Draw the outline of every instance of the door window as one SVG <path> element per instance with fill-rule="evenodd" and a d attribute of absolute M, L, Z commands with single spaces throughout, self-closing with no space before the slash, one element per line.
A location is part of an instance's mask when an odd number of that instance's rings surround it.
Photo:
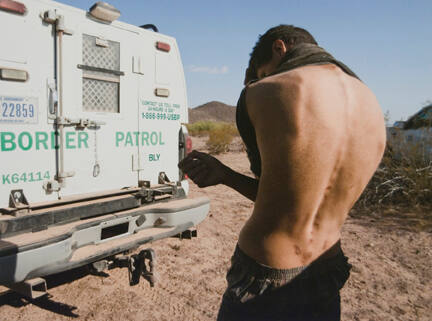
<path fill-rule="evenodd" d="M 83 64 L 78 66 L 83 72 L 83 110 L 89 112 L 102 112 L 119 113 L 120 77 L 125 74 L 120 71 L 120 43 L 103 39 L 93 36 L 83 34 L 83 47 L 82 45 Z"/>

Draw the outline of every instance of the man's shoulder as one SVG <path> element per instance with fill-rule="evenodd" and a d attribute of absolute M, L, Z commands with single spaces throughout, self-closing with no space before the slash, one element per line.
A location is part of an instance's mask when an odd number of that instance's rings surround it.
<path fill-rule="evenodd" d="M 305 80 L 301 73 L 289 71 L 266 77 L 248 86 L 246 97 L 248 107 L 254 105 L 258 105 L 257 108 L 261 108 L 262 104 L 268 105 L 269 103 L 274 104 L 284 104 L 282 105 L 290 104 L 298 98 L 305 87 Z"/>
<path fill-rule="evenodd" d="M 248 86 L 246 93 L 246 103 L 251 119 L 257 115 L 261 115 L 264 113 L 270 114 L 290 111 L 298 105 L 298 101 L 304 88 L 304 82 L 301 76 L 296 73 L 286 72 L 264 78 Z"/>
<path fill-rule="evenodd" d="M 269 94 L 276 94 L 282 91 L 299 89 L 304 82 L 304 78 L 300 73 L 292 71 L 288 71 L 281 73 L 277 74 L 266 77 L 249 85 L 247 92 L 253 94 L 265 92 Z"/>
<path fill-rule="evenodd" d="M 263 79 L 248 86 L 246 93 L 246 104 L 249 117 L 256 130 L 267 131 L 275 129 L 279 130 L 286 126 L 296 127 L 292 123 L 297 117 L 294 116 L 298 114 L 303 96 L 302 81 L 286 73 L 264 78 Z"/>

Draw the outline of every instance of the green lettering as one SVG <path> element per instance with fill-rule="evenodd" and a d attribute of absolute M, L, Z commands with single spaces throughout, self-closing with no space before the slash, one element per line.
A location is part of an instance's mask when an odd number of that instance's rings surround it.
<path fill-rule="evenodd" d="M 158 139 L 157 133 L 156 132 L 152 132 L 150 136 L 150 141 L 152 145 L 157 145 Z"/>
<path fill-rule="evenodd" d="M 2 175 L 2 184 L 11 184 L 10 178 L 10 174 L 6 175 Z"/>
<path fill-rule="evenodd" d="M 139 134 L 141 133 L 137 132 L 133 132 L 134 136 L 135 134 L 136 146 L 139 146 Z"/>
<path fill-rule="evenodd" d="M 78 135 L 78 148 L 82 148 L 82 146 L 85 146 L 85 148 L 88 148 L 88 133 L 84 132 L 79 132 Z"/>
<path fill-rule="evenodd" d="M 28 132 L 22 132 L 18 137 L 18 144 L 21 149 L 25 151 L 29 150 L 32 147 L 33 143 L 33 139 L 30 133 Z M 27 144 L 25 147 L 23 139 L 26 135 L 27 139 Z"/>
<path fill-rule="evenodd" d="M 14 184 L 19 182 L 19 174 L 15 173 L 11 175 L 11 180 L 13 184 L 14 182 Z"/>
<path fill-rule="evenodd" d="M 1 151 L 12 151 L 16 149 L 15 136 L 16 135 L 12 132 L 1 132 Z"/>
<path fill-rule="evenodd" d="M 159 145 L 165 145 L 165 142 L 162 141 L 162 132 L 159 132 Z"/>
<path fill-rule="evenodd" d="M 116 132 L 116 147 L 119 147 L 119 143 L 124 140 L 124 133 L 122 132 Z"/>
<path fill-rule="evenodd" d="M 149 142 L 148 141 L 149 137 L 147 136 L 149 136 L 148 132 L 142 132 L 141 134 L 142 144 L 140 145 L 144 146 L 144 142 L 146 142 L 146 145 L 149 146 Z"/>
<path fill-rule="evenodd" d="M 35 142 L 36 150 L 40 150 L 40 145 L 43 144 L 44 149 L 48 150 L 48 143 L 47 145 L 48 138 L 48 134 L 45 132 L 36 132 L 35 135 Z"/>
<path fill-rule="evenodd" d="M 75 132 L 66 132 L 66 149 L 74 149 L 76 148 L 75 143 Z"/>
<path fill-rule="evenodd" d="M 128 132 L 126 136 L 125 146 L 129 146 L 127 145 L 133 146 L 133 141 L 132 136 L 130 132 Z"/>

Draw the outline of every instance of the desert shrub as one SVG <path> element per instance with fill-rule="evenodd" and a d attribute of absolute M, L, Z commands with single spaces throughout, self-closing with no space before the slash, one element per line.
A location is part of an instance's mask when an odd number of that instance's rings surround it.
<path fill-rule="evenodd" d="M 214 130 L 218 130 L 222 128 L 222 129 L 227 131 L 233 136 L 239 135 L 235 124 L 231 123 L 220 122 L 204 121 L 200 121 L 192 124 L 186 124 L 188 131 L 191 136 L 203 136 L 208 135 Z"/>
<path fill-rule="evenodd" d="M 359 200 L 356 204 L 355 208 L 368 208 L 380 206 L 396 206 L 409 207 L 432 208 L 432 162 L 429 154 L 425 153 L 424 145 L 418 144 L 411 147 L 400 148 L 400 146 L 395 146 L 388 143 L 384 156 L 380 165 Z"/>
<path fill-rule="evenodd" d="M 207 143 L 206 143 L 210 153 L 213 154 L 217 154 L 229 151 L 229 146 L 232 141 L 234 137 L 238 132 L 233 124 L 220 123 L 209 131 L 209 137 Z"/>
<path fill-rule="evenodd" d="M 223 127 L 227 132 L 233 136 L 238 136 L 239 134 L 238 130 L 235 124 L 229 123 L 225 123 L 223 126 Z"/>
<path fill-rule="evenodd" d="M 215 127 L 217 123 L 216 122 L 206 121 L 201 121 L 191 124 L 186 124 L 187 130 L 188 128 L 189 135 L 194 136 L 202 136 L 206 135 Z"/>

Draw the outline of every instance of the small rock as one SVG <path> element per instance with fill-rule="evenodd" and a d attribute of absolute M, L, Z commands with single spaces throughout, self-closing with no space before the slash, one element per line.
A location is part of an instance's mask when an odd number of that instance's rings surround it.
<path fill-rule="evenodd" d="M 392 308 L 400 315 L 403 315 L 407 313 L 407 312 L 404 308 L 403 306 L 396 306 Z"/>
<path fill-rule="evenodd" d="M 361 273 L 361 269 L 360 269 L 355 265 L 353 265 L 351 271 L 355 273 Z"/>

